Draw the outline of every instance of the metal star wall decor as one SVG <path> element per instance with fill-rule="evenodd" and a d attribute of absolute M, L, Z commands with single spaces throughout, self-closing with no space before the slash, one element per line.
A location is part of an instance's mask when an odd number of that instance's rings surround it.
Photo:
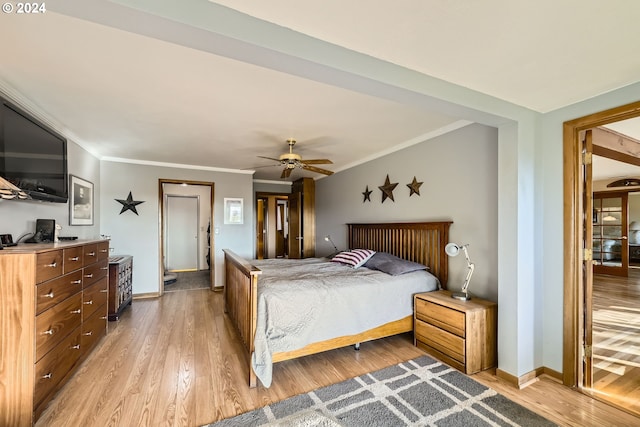
<path fill-rule="evenodd" d="M 420 197 L 420 193 L 419 189 L 423 182 L 418 182 L 415 176 L 414 177 L 412 183 L 406 184 L 407 186 L 410 190 L 410 196 L 414 194 L 416 194 Z"/>
<path fill-rule="evenodd" d="M 365 192 L 362 192 L 363 196 L 364 196 L 363 203 L 367 201 L 371 202 L 370 196 L 372 192 L 372 190 L 369 190 L 367 184 Z"/>
<path fill-rule="evenodd" d="M 382 204 L 388 198 L 395 202 L 393 194 L 393 191 L 398 184 L 399 183 L 391 183 L 389 177 L 388 173 L 385 181 L 385 185 L 377 187 L 382 191 Z"/>
<path fill-rule="evenodd" d="M 131 191 L 130 191 L 126 200 L 116 199 L 115 200 L 121 204 L 123 206 L 120 212 L 120 214 L 124 213 L 125 211 L 130 210 L 137 215 L 139 215 L 137 211 L 136 206 L 142 203 L 144 203 L 144 201 L 135 201 L 133 200 Z"/>

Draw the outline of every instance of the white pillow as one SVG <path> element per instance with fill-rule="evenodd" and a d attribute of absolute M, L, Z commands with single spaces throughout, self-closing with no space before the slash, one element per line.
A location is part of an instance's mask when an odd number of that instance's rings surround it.
<path fill-rule="evenodd" d="M 345 251 L 341 252 L 330 260 L 333 262 L 337 262 L 348 265 L 354 268 L 357 268 L 361 266 L 371 258 L 375 253 L 375 251 L 364 249 L 357 249 L 350 251 Z"/>

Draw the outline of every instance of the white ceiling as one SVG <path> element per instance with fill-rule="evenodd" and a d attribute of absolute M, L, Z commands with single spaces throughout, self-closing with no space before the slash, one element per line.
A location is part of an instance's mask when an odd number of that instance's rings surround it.
<path fill-rule="evenodd" d="M 252 56 L 244 56 L 242 42 L 219 36 L 206 18 L 230 12 L 220 4 L 251 16 L 233 15 L 234 20 L 262 32 L 264 28 L 254 17 L 325 41 L 544 113 L 640 80 L 640 27 L 636 23 L 640 10 L 640 1 L 622 0 L 613 3 L 596 0 L 531 1 L 521 0 L 450 1 L 442 0 L 309 1 L 275 0 L 264 2 L 241 0 L 154 2 L 139 0 L 56 0 L 42 16 L 1 15 L 0 20 L 0 89 L 31 110 L 45 113 L 45 119 L 100 158 L 167 163 L 231 169 L 256 169 L 255 178 L 279 180 L 280 170 L 258 156 L 277 157 L 287 150 L 286 138 L 298 139 L 295 150 L 305 159 L 329 157 L 335 164 L 326 167 L 334 172 L 469 123 L 456 117 L 370 94 L 361 85 L 349 87 L 349 82 L 306 78 L 313 74 L 302 58 L 290 58 L 268 46 L 251 46 Z M 164 17 L 139 10 L 153 8 L 162 11 Z M 292 44 L 307 40 L 290 32 Z M 319 175 L 296 171 L 290 178 Z"/>

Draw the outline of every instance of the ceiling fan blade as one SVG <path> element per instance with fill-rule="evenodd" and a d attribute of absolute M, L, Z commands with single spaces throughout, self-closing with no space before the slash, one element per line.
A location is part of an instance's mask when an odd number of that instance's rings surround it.
<path fill-rule="evenodd" d="M 302 168 L 313 172 L 321 173 L 327 175 L 331 175 L 335 172 L 324 169 L 319 168 L 312 166 L 310 166 L 303 163 Z"/>
<path fill-rule="evenodd" d="M 294 169 L 288 168 L 284 168 L 286 169 L 283 169 L 281 176 L 282 179 L 287 178 L 290 176 L 293 170 Z"/>
<path fill-rule="evenodd" d="M 279 163 L 281 163 L 281 160 L 279 159 L 269 157 L 261 156 L 256 156 L 260 158 L 261 158 L 275 161 Z"/>
<path fill-rule="evenodd" d="M 301 163 L 308 164 L 333 164 L 333 162 L 331 160 L 327 159 L 312 159 L 308 160 L 300 160 Z"/>

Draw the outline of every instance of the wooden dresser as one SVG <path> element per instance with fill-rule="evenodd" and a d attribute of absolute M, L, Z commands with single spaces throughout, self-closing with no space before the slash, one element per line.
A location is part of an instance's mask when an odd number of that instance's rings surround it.
<path fill-rule="evenodd" d="M 109 242 L 105 240 L 88 240 L 45 244 L 24 244 L 0 250 L 0 426 L 32 426 L 54 395 L 61 388 L 106 332 L 107 316 Z"/>
<path fill-rule="evenodd" d="M 436 291 L 427 293 L 415 294 L 414 299 L 414 344 L 432 355 L 464 373 L 471 374 L 496 366 L 497 356 L 497 304 L 493 302 L 474 297 L 467 301 L 463 301 L 451 298 L 451 291 Z"/>

